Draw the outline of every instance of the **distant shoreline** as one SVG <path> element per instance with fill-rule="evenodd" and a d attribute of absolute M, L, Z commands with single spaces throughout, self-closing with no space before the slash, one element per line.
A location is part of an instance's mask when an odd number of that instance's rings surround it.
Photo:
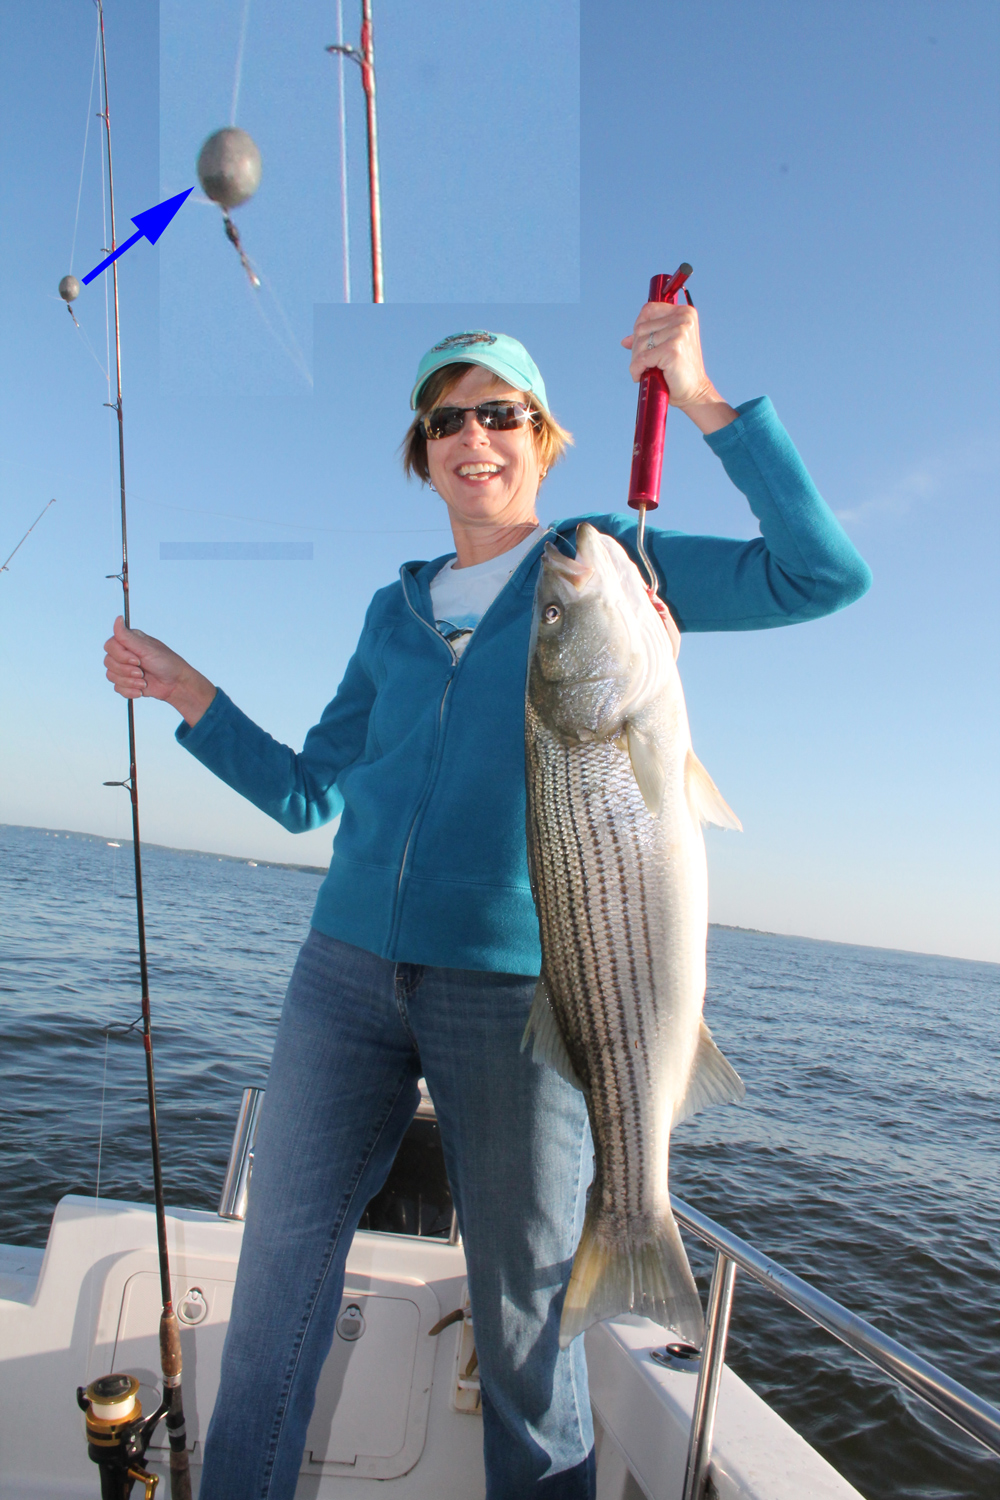
<path fill-rule="evenodd" d="M 711 930 L 738 932 L 746 935 L 793 939 L 799 941 L 853 948 L 863 948 L 886 953 L 898 953 L 920 958 L 940 958 L 952 962 L 979 964 L 997 967 L 992 960 L 966 958 L 952 955 L 901 949 L 873 944 L 864 944 L 834 939 L 813 937 L 724 923 L 709 922 Z M 325 876 L 329 867 L 226 854 L 159 844 L 143 840 L 142 847 L 211 860 Z M 0 829 L 5 828 L 78 838 L 94 842 L 130 847 L 133 840 L 125 837 L 115 839 L 76 830 L 54 829 L 33 825 L 17 825 L 0 823 Z"/>
<path fill-rule="evenodd" d="M 164 845 L 142 839 L 141 849 L 153 849 L 244 865 L 251 864 L 264 868 L 275 868 L 322 875 L 327 873 L 328 867 L 255 858 L 245 855 L 228 855 L 215 852 Z M 72 830 L 48 828 L 35 825 L 16 825 L 0 824 L 0 828 L 12 828 L 21 831 L 30 831 L 78 838 L 105 844 L 131 847 L 132 839 L 121 835 L 113 840 L 107 836 Z"/>

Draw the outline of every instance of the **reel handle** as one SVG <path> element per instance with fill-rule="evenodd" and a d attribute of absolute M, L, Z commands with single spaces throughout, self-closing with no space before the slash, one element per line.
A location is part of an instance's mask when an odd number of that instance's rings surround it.
<path fill-rule="evenodd" d="M 632 464 L 628 497 L 629 506 L 644 512 L 658 507 L 663 460 L 667 414 L 669 407 L 669 393 L 661 370 L 655 369 L 644 372 L 640 381 Z M 648 300 L 675 304 L 693 268 L 685 262 L 671 275 L 660 273 L 651 278 Z M 685 290 L 685 295 L 690 303 L 690 295 Z"/>

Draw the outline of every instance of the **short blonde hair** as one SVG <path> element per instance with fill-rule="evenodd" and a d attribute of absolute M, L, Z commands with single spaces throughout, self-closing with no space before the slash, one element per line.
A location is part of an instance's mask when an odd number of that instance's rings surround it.
<path fill-rule="evenodd" d="M 440 405 L 470 369 L 481 368 L 470 362 L 453 362 L 440 367 L 429 376 L 422 387 L 418 398 L 416 415 L 401 445 L 402 463 L 407 477 L 417 476 L 424 484 L 430 480 L 427 458 L 427 441 L 423 426 L 423 417 L 435 407 Z M 531 423 L 542 479 L 551 466 L 560 459 L 573 440 L 571 433 L 559 425 L 531 392 L 522 392 L 522 399 L 533 411 Z M 506 384 L 497 376 L 493 377 L 498 385 Z"/>

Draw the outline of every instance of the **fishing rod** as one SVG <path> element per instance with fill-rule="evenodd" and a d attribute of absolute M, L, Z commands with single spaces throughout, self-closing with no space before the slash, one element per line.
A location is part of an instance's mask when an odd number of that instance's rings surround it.
<path fill-rule="evenodd" d="M 326 51 L 350 58 L 359 65 L 366 99 L 372 280 L 372 302 L 384 303 L 380 192 L 377 138 L 376 88 L 374 58 L 372 0 L 362 0 L 361 46 L 357 48 L 340 42 L 327 46 Z"/>
<path fill-rule="evenodd" d="M 8 571 L 8 566 L 13 557 L 52 504 L 57 502 L 54 496 L 43 508 L 36 519 L 29 528 L 8 557 L 0 567 L 0 573 Z"/>
<path fill-rule="evenodd" d="M 159 1408 L 144 1421 L 137 1395 L 139 1383 L 133 1376 L 113 1372 L 76 1391 L 78 1403 L 85 1413 L 89 1457 L 100 1466 L 102 1500 L 127 1500 L 137 1479 L 145 1485 L 145 1500 L 151 1500 L 159 1479 L 144 1468 L 146 1450 L 159 1419 L 164 1416 L 170 1448 L 171 1500 L 192 1500 L 181 1386 L 182 1363 L 179 1326 L 172 1299 L 156 1103 L 142 881 L 134 711 L 133 700 L 128 700 L 129 777 L 124 781 L 103 783 L 108 786 L 123 786 L 130 792 L 141 993 L 142 1033 L 145 1058 L 162 1310 L 158 1334 L 164 1394 Z M 124 623 L 129 627 L 130 611 L 118 280 L 118 260 L 112 262 L 115 345 L 116 401 L 108 404 L 116 412 L 118 425 L 122 559 L 121 573 L 109 575 L 122 583 Z M 103 0 L 96 0 L 99 16 L 105 129 L 108 171 L 112 253 L 117 249 Z"/>
<path fill-rule="evenodd" d="M 650 582 L 649 595 L 655 607 L 660 610 L 657 577 L 645 549 L 645 528 L 647 512 L 658 508 L 665 443 L 666 424 L 669 405 L 669 393 L 663 373 L 656 368 L 645 371 L 640 380 L 632 464 L 627 505 L 638 510 L 637 547 Z M 672 275 L 662 273 L 652 276 L 647 301 L 676 304 L 682 290 L 689 306 L 694 304 L 684 285 L 694 269 L 684 261 Z"/>

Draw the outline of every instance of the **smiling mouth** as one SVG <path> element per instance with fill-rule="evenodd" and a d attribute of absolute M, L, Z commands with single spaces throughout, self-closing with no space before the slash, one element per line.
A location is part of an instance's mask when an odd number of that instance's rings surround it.
<path fill-rule="evenodd" d="M 503 466 L 499 464 L 480 462 L 468 463 L 459 466 L 456 471 L 460 478 L 480 481 L 490 479 L 502 471 Z"/>

